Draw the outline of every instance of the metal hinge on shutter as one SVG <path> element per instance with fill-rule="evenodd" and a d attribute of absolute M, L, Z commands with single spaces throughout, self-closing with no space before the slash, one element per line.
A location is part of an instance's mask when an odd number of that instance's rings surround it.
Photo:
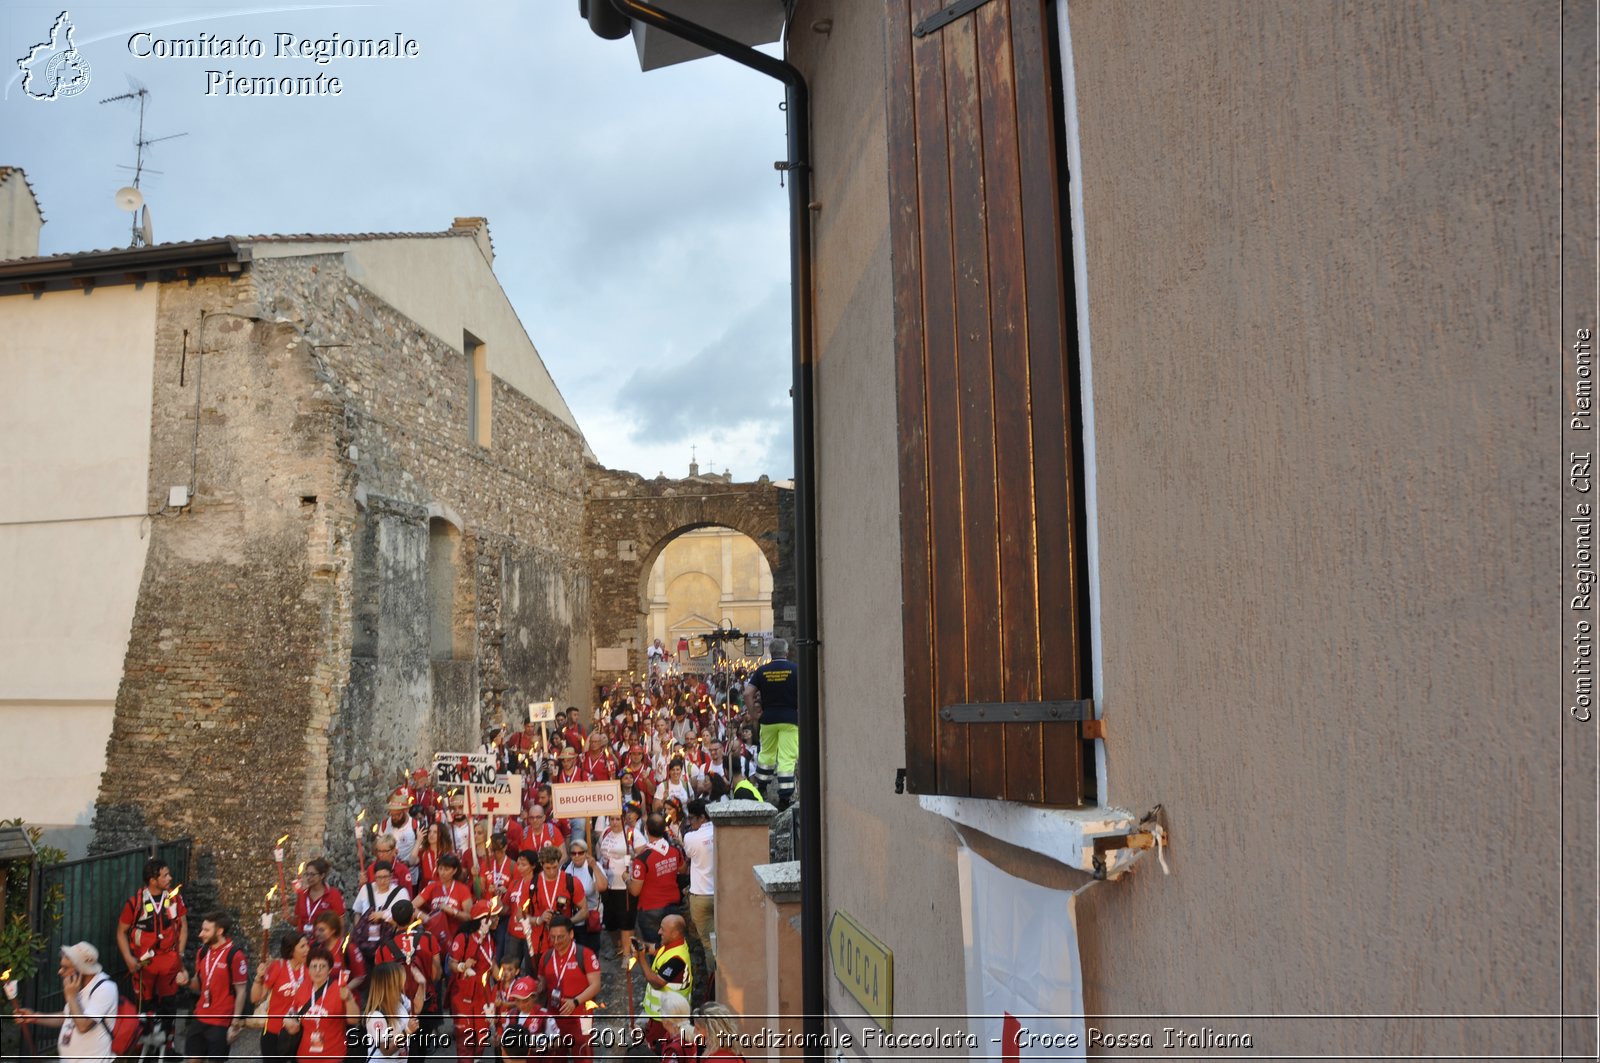
<path fill-rule="evenodd" d="M 957 1 L 927 17 L 912 30 L 913 37 L 922 38 L 984 5 L 990 0 L 957 0 Z"/>
<path fill-rule="evenodd" d="M 1105 738 L 1103 721 L 1095 718 L 1092 698 L 1071 700 L 959 704 L 942 707 L 938 717 L 945 722 L 975 724 L 1066 722 L 1079 722 L 1083 739 Z"/>

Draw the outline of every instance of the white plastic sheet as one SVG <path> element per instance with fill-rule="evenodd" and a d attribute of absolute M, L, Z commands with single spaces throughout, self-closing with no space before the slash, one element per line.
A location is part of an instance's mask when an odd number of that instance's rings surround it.
<path fill-rule="evenodd" d="M 1085 1058 L 1085 1024 L 1083 1016 L 1082 983 L 1074 898 L 1068 891 L 1045 888 L 1007 874 L 964 846 L 958 853 L 966 960 L 968 1027 L 977 1042 L 970 1054 L 980 1059 Z"/>

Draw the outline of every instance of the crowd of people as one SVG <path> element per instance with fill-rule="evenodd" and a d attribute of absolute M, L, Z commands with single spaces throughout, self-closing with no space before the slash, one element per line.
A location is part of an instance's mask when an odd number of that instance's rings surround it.
<path fill-rule="evenodd" d="M 115 939 L 136 1011 L 152 1017 L 145 1039 L 152 1048 L 178 1058 L 177 1017 L 185 996 L 193 997 L 180 1055 L 194 1061 L 225 1059 L 244 1029 L 259 1028 L 262 1058 L 276 1061 L 423 1057 L 447 1049 L 459 1059 L 590 1059 L 595 1051 L 595 1016 L 603 986 L 601 950 L 614 950 L 629 979 L 625 1000 L 641 1021 L 627 1034 L 662 1059 L 737 1058 L 738 1024 L 714 998 L 715 835 L 707 807 L 717 801 L 760 798 L 766 785 L 781 806 L 794 799 L 796 676 L 782 640 L 774 639 L 768 663 L 721 662 L 710 674 L 681 673 L 653 652 L 646 673 L 602 692 L 587 727 L 575 706 L 548 723 L 492 730 L 481 752 L 524 781 L 522 808 L 488 816 L 419 767 L 383 798 L 387 816 L 372 832 L 373 858 L 343 875 L 320 855 L 303 863 L 263 939 L 272 953 L 251 964 L 231 915 L 219 910 L 198 920 L 198 950 L 189 962 L 190 914 L 168 866 L 158 858 L 145 864 L 143 885 L 120 910 Z M 81 942 L 62 950 L 60 973 L 68 1007 L 52 1017 L 17 1009 L 21 1022 L 61 1026 L 61 1056 L 112 1059 L 118 991 L 92 944 Z M 582 819 L 557 814 L 552 785 L 617 779 L 623 799 L 621 814 Z"/>

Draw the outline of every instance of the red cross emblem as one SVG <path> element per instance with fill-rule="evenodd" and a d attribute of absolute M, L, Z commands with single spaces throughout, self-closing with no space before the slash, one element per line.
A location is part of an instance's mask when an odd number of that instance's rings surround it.
<path fill-rule="evenodd" d="M 492 796 L 480 802 L 480 807 L 492 815 L 502 806 L 495 797 Z"/>

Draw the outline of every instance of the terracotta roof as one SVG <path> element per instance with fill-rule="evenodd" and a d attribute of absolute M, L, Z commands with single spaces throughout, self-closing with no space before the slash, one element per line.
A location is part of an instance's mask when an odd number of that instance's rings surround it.
<path fill-rule="evenodd" d="M 91 256 L 115 253 L 136 253 L 216 244 L 221 241 L 231 241 L 240 245 L 255 243 L 323 242 L 340 243 L 393 239 L 438 238 L 457 236 L 471 236 L 466 231 L 445 231 L 338 234 L 265 234 L 222 236 L 186 241 L 160 242 L 144 248 L 122 247 L 93 249 L 10 261 L 46 264 Z M 5 172 L 16 168 L 0 168 L 0 180 L 4 180 Z"/>
<path fill-rule="evenodd" d="M 471 235 L 467 232 L 446 230 L 421 232 L 381 232 L 326 234 L 305 233 L 291 234 L 263 234 L 235 236 L 230 238 L 242 242 L 351 242 L 393 239 L 434 238 Z"/>

